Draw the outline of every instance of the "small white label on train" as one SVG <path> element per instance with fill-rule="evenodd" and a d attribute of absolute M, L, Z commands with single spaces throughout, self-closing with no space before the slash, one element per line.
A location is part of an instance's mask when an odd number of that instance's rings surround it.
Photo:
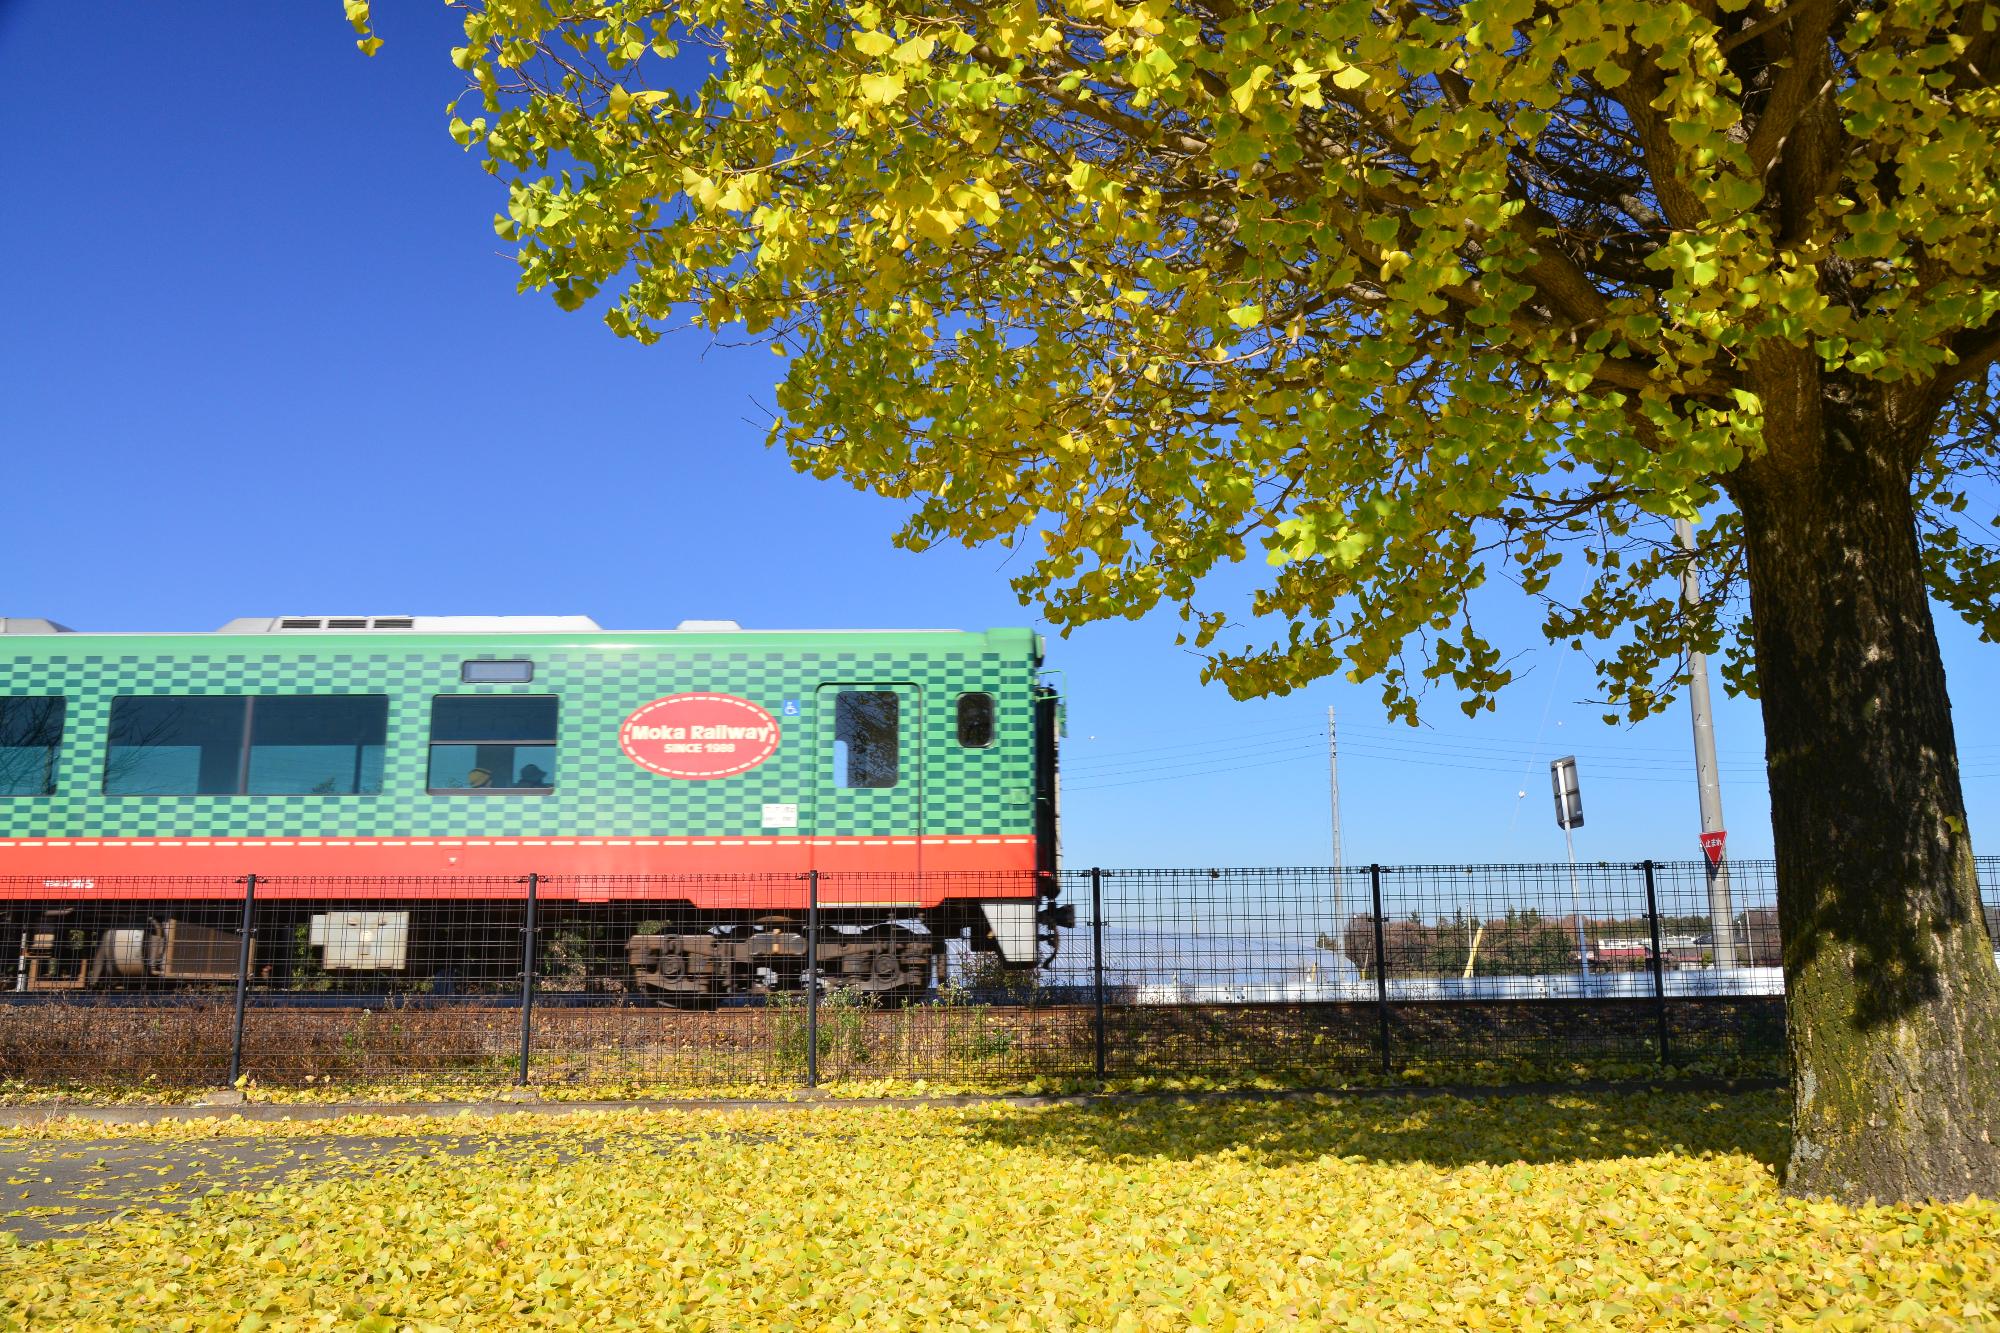
<path fill-rule="evenodd" d="M 798 805 L 794 803 L 767 803 L 762 806 L 762 827 L 767 828 L 796 828 L 798 824 Z"/>

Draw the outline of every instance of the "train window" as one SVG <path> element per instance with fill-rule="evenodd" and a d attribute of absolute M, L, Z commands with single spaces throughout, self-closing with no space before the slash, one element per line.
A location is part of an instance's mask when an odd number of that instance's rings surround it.
<path fill-rule="evenodd" d="M 62 696 L 0 697 L 0 796 L 51 795 L 55 789 L 56 760 L 62 737 L 66 703 Z"/>
<path fill-rule="evenodd" d="M 553 696 L 490 695 L 440 695 L 433 700 L 428 786 L 431 792 L 547 792 L 554 788 L 558 700 Z"/>
<path fill-rule="evenodd" d="M 227 795 L 241 793 L 247 706 L 245 696 L 126 696 L 113 699 L 103 791 L 113 795 Z"/>
<path fill-rule="evenodd" d="M 129 696 L 113 700 L 103 791 L 115 795 L 339 795 L 380 793 L 388 700 L 379 695 Z"/>
<path fill-rule="evenodd" d="M 252 698 L 246 791 L 251 794 L 310 795 L 375 794 L 381 791 L 388 699 L 378 695 L 336 695 L 332 696 L 264 696 Z"/>
<path fill-rule="evenodd" d="M 461 664 L 461 679 L 464 683 L 479 684 L 524 684 L 533 681 L 534 662 L 526 660 L 468 660 Z"/>
<path fill-rule="evenodd" d="M 842 691 L 836 697 L 834 736 L 834 785 L 847 788 L 887 788 L 896 786 L 899 778 L 899 699 L 894 691 Z"/>
<path fill-rule="evenodd" d="M 956 726 L 958 744 L 968 748 L 985 748 L 992 744 L 994 737 L 994 698 L 990 693 L 964 693 L 957 699 Z"/>

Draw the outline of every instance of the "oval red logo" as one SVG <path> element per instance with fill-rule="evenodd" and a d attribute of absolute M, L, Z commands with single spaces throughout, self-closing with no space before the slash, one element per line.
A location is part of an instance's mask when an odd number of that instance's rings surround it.
<path fill-rule="evenodd" d="M 736 775 L 759 765 L 774 753 L 781 738 L 777 722 L 763 707 L 744 699 L 727 694 L 676 694 L 643 705 L 626 718 L 618 740 L 624 753 L 644 768 L 665 776 L 688 779 L 708 779 Z"/>

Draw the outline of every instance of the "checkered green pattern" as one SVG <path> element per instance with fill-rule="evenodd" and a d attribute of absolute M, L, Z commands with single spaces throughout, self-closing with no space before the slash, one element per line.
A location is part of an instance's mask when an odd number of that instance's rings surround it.
<path fill-rule="evenodd" d="M 1033 686 L 1038 654 L 1036 637 L 1026 630 L 982 633 L 476 635 L 314 634 L 256 636 L 70 635 L 0 639 L 0 693 L 65 695 L 68 710 L 54 796 L 0 798 L 0 836 L 796 836 L 761 827 L 764 803 L 798 803 L 800 835 L 910 835 L 1019 835 L 1033 833 Z M 376 796 L 106 797 L 101 790 L 110 700 L 120 694 L 287 694 L 317 692 L 387 694 L 389 704 L 383 790 Z M 550 795 L 428 795 L 425 790 L 431 698 L 447 693 L 554 694 L 560 698 L 555 790 Z M 697 691 L 727 692 L 756 702 L 778 719 L 783 740 L 772 759 L 742 775 L 702 781 L 659 777 L 628 760 L 618 746 L 618 729 L 632 709 L 664 695 Z M 840 790 L 832 782 L 830 685 L 904 686 L 902 779 L 894 789 Z M 998 732 L 993 747 L 968 751 L 955 742 L 956 698 L 969 690 L 995 694 Z M 459 664 L 470 658 L 523 658 L 536 662 L 534 683 L 521 686 L 461 685 Z M 800 716 L 783 716 L 787 700 L 797 700 Z"/>

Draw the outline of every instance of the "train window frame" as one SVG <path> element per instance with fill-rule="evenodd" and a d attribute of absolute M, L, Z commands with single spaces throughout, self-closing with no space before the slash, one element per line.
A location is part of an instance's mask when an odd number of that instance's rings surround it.
<path fill-rule="evenodd" d="M 462 662 L 460 672 L 461 683 L 480 685 L 523 685 L 532 683 L 535 675 L 535 663 L 528 659 L 471 659 Z M 517 672 L 510 674 L 498 669 L 515 668 Z"/>
<path fill-rule="evenodd" d="M 997 742 L 997 700 L 991 691 L 969 691 L 957 695 L 954 717 L 956 741 L 961 748 L 982 750 L 992 748 Z M 975 701 L 983 701 L 984 714 L 984 740 L 967 740 L 968 728 L 967 706 Z"/>
<path fill-rule="evenodd" d="M 839 790 L 889 790 L 901 785 L 902 720 L 903 698 L 895 689 L 860 689 L 840 688 L 835 693 L 831 752 L 833 786 Z M 864 758 L 870 751 L 856 749 L 852 724 L 865 720 L 856 716 L 860 705 L 847 702 L 865 696 L 887 700 L 888 744 L 887 781 L 857 781 L 857 771 L 870 777 Z"/>
<path fill-rule="evenodd" d="M 381 796 L 388 751 L 388 694 L 369 692 L 267 694 L 131 694 L 114 696 L 107 716 L 105 758 L 99 789 L 102 795 L 118 799 L 159 799 L 252 797 L 262 799 L 353 797 L 363 798 Z M 373 704 L 375 716 L 352 741 L 336 742 L 342 748 L 354 748 L 352 790 L 285 790 L 255 785 L 252 774 L 259 750 L 290 748 L 273 741 L 258 744 L 258 705 L 289 704 L 299 701 L 316 701 Z M 164 703 L 235 704 L 233 726 L 219 735 L 221 746 L 203 738 L 193 747 L 198 753 L 193 790 L 113 790 L 122 750 L 145 751 L 148 743 L 122 744 L 115 739 L 125 707 Z M 202 790 L 201 768 L 212 761 L 205 751 L 219 749 L 231 765 L 232 783 Z M 378 752 L 371 766 L 365 752 L 372 747 Z M 364 772 L 372 778 L 372 785 L 364 784 Z M 229 710 L 215 709 L 219 718 Z"/>
<path fill-rule="evenodd" d="M 0 695 L 0 754 L 10 750 L 45 751 L 41 761 L 42 777 L 40 790 L 10 790 L 0 785 L 0 799 L 49 797 L 56 793 L 60 753 L 66 736 L 67 716 L 67 697 L 60 694 Z M 7 717 L 8 706 L 16 703 L 30 705 L 54 705 L 54 739 L 22 744 L 8 744 L 9 728 L 13 725 Z M 12 761 L 0 759 L 0 783 L 7 778 Z M 48 720 L 44 719 L 35 725 L 46 727 Z M 34 761 L 30 758 L 21 761 L 31 766 Z M 39 733 L 31 731 L 22 733 L 28 737 Z"/>
<path fill-rule="evenodd" d="M 431 795 L 458 796 L 547 796 L 556 790 L 555 774 L 531 762 L 528 766 L 546 773 L 550 780 L 542 786 L 439 786 L 433 781 L 439 750 L 493 748 L 497 747 L 547 749 L 549 770 L 553 770 L 560 741 L 560 696 L 552 694 L 491 694 L 441 693 L 432 696 L 430 720 L 426 745 L 426 792 Z M 476 707 L 496 704 L 546 703 L 550 710 L 549 735 L 545 738 L 487 736 L 468 739 L 438 739 L 439 705 L 445 701 L 471 701 Z M 475 762 L 472 772 L 485 771 Z"/>

